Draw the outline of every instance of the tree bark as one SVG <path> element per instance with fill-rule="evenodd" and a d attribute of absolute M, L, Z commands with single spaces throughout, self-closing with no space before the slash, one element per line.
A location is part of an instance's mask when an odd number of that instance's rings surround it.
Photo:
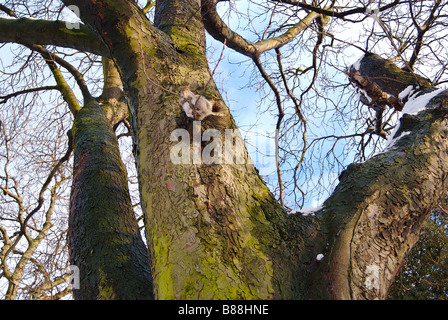
<path fill-rule="evenodd" d="M 126 171 L 120 157 L 117 140 L 104 111 L 96 102 L 92 102 L 81 109 L 76 115 L 72 131 L 74 138 L 74 172 L 70 203 L 69 230 L 69 244 L 71 265 L 79 267 L 80 288 L 73 290 L 74 298 L 86 300 L 107 299 L 153 299 L 153 292 L 148 253 L 140 234 L 128 191 Z"/>
<path fill-rule="evenodd" d="M 205 36 L 197 1 L 158 1 L 156 11 L 156 28 L 150 24 L 137 8 L 128 2 L 120 1 L 98 1 L 94 4 L 86 1 L 69 2 L 78 5 L 86 23 L 95 28 L 108 45 L 117 64 L 120 68 L 127 95 L 132 109 L 136 161 L 140 179 L 141 194 L 149 243 L 156 298 L 163 299 L 183 298 L 188 299 L 263 299 L 286 296 L 291 293 L 290 287 L 291 267 L 285 268 L 291 261 L 282 254 L 284 243 L 273 221 L 285 219 L 285 210 L 281 208 L 259 176 L 253 165 L 247 162 L 247 153 L 243 149 L 245 164 L 208 165 L 204 164 L 173 164 L 170 157 L 170 150 L 177 142 L 171 141 L 170 136 L 175 129 L 187 128 L 186 119 L 179 102 L 180 86 L 187 85 L 208 98 L 221 99 L 212 79 L 205 55 Z M 237 129 L 228 112 L 226 116 L 219 119 L 209 118 L 202 122 L 203 129 L 214 128 L 223 133 L 225 129 Z M 277 289 L 282 284 L 282 290 Z"/>

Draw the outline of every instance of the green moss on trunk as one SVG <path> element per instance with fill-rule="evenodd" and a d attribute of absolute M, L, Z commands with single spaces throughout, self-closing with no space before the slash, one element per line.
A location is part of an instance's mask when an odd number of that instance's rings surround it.
<path fill-rule="evenodd" d="M 117 140 L 103 110 L 97 104 L 93 103 L 84 107 L 77 113 L 73 128 L 75 157 L 74 162 L 74 175 L 70 202 L 69 235 L 70 259 L 72 265 L 76 265 L 80 271 L 80 289 L 74 291 L 74 298 L 79 299 L 149 299 L 153 297 L 152 279 L 150 272 L 148 255 L 140 234 L 130 200 L 125 167 L 121 161 Z"/>

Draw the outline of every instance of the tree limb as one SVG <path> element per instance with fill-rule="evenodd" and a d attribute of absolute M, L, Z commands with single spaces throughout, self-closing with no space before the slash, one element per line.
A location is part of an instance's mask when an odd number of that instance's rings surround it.
<path fill-rule="evenodd" d="M 413 102 L 421 105 L 422 111 L 414 115 L 403 116 L 400 120 L 393 147 L 361 164 L 352 164 L 339 177 L 340 182 L 333 193 L 324 203 L 323 218 L 330 237 L 324 241 L 332 245 L 326 255 L 330 261 L 320 265 L 325 274 L 319 274 L 319 279 L 326 279 L 321 283 L 333 297 L 345 299 L 384 299 L 405 255 L 417 240 L 420 228 L 431 212 L 446 194 L 447 183 L 446 174 L 447 170 L 446 161 L 447 154 L 446 134 L 448 130 L 448 123 L 445 116 L 448 105 L 446 90 L 439 90 L 432 94 L 430 101 L 425 95 L 430 89 L 422 92 Z M 412 74 L 405 72 L 379 56 L 367 54 L 354 69 L 358 70 L 363 77 L 372 76 L 370 79 L 382 90 L 398 96 L 402 89 L 416 84 L 416 80 Z"/>
<path fill-rule="evenodd" d="M 321 17 L 321 15 L 315 12 L 311 12 L 304 18 L 300 22 L 296 24 L 281 35 L 276 37 L 270 38 L 256 42 L 255 45 L 259 53 L 273 49 L 279 48 L 284 45 L 290 42 L 299 34 L 304 30 L 309 27 L 314 20 Z"/>
<path fill-rule="evenodd" d="M 204 0 L 202 3 L 201 11 L 203 18 L 204 25 L 208 33 L 217 40 L 223 42 L 225 39 L 228 46 L 238 52 L 249 57 L 253 58 L 258 56 L 262 53 L 269 50 L 278 48 L 292 41 L 297 35 L 308 27 L 316 19 L 321 17 L 320 13 L 313 12 L 309 13 L 306 17 L 282 34 L 278 36 L 266 39 L 253 43 L 232 30 L 223 22 L 216 10 L 216 0 Z"/>
<path fill-rule="evenodd" d="M 74 114 L 80 110 L 81 106 L 79 104 L 73 91 L 67 83 L 63 77 L 60 71 L 55 62 L 62 66 L 73 75 L 80 89 L 84 99 L 84 103 L 87 103 L 93 99 L 89 91 L 85 82 L 82 74 L 68 62 L 52 53 L 42 46 L 33 44 L 35 45 L 27 45 L 28 48 L 34 51 L 39 52 L 44 59 L 51 70 L 56 81 L 58 85 L 58 88 L 68 105 L 70 110 Z"/>
<path fill-rule="evenodd" d="M 257 49 L 254 44 L 237 33 L 231 30 L 224 22 L 219 15 L 216 10 L 216 0 L 203 0 L 202 2 L 201 13 L 203 17 L 203 22 L 206 29 L 209 34 L 218 41 L 223 42 L 226 40 L 227 46 L 242 54 L 250 57 L 254 57 L 258 54 Z"/>
<path fill-rule="evenodd" d="M 17 19 L 13 18 L 0 18 L 0 42 L 8 42 L 28 45 L 33 44 L 48 45 L 52 45 L 90 52 L 96 54 L 103 56 L 109 56 L 109 51 L 100 38 L 85 25 L 80 24 L 79 29 L 68 29 L 65 22 L 61 21 L 51 21 L 35 19 L 21 18 Z"/>

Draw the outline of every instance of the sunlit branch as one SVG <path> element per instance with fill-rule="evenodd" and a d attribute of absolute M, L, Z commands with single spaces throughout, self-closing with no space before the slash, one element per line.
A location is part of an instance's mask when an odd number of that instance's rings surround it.
<path fill-rule="evenodd" d="M 39 52 L 46 61 L 53 61 L 55 62 L 67 70 L 74 78 L 80 89 L 84 99 L 84 105 L 93 99 L 88 89 L 87 86 L 82 74 L 73 66 L 65 60 L 54 54 L 49 51 L 42 46 L 38 45 L 30 45 L 29 48 L 34 51 Z"/>

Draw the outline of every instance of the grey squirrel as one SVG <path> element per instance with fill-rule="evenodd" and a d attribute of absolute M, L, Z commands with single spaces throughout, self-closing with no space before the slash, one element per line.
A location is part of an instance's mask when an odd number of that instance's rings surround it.
<path fill-rule="evenodd" d="M 223 103 L 219 100 L 214 100 L 205 98 L 205 97 L 195 93 L 190 90 L 189 86 L 182 86 L 180 93 L 180 102 L 183 109 L 187 117 L 200 121 L 210 115 L 221 116 L 225 115 L 219 112 L 221 108 L 219 104 Z"/>

